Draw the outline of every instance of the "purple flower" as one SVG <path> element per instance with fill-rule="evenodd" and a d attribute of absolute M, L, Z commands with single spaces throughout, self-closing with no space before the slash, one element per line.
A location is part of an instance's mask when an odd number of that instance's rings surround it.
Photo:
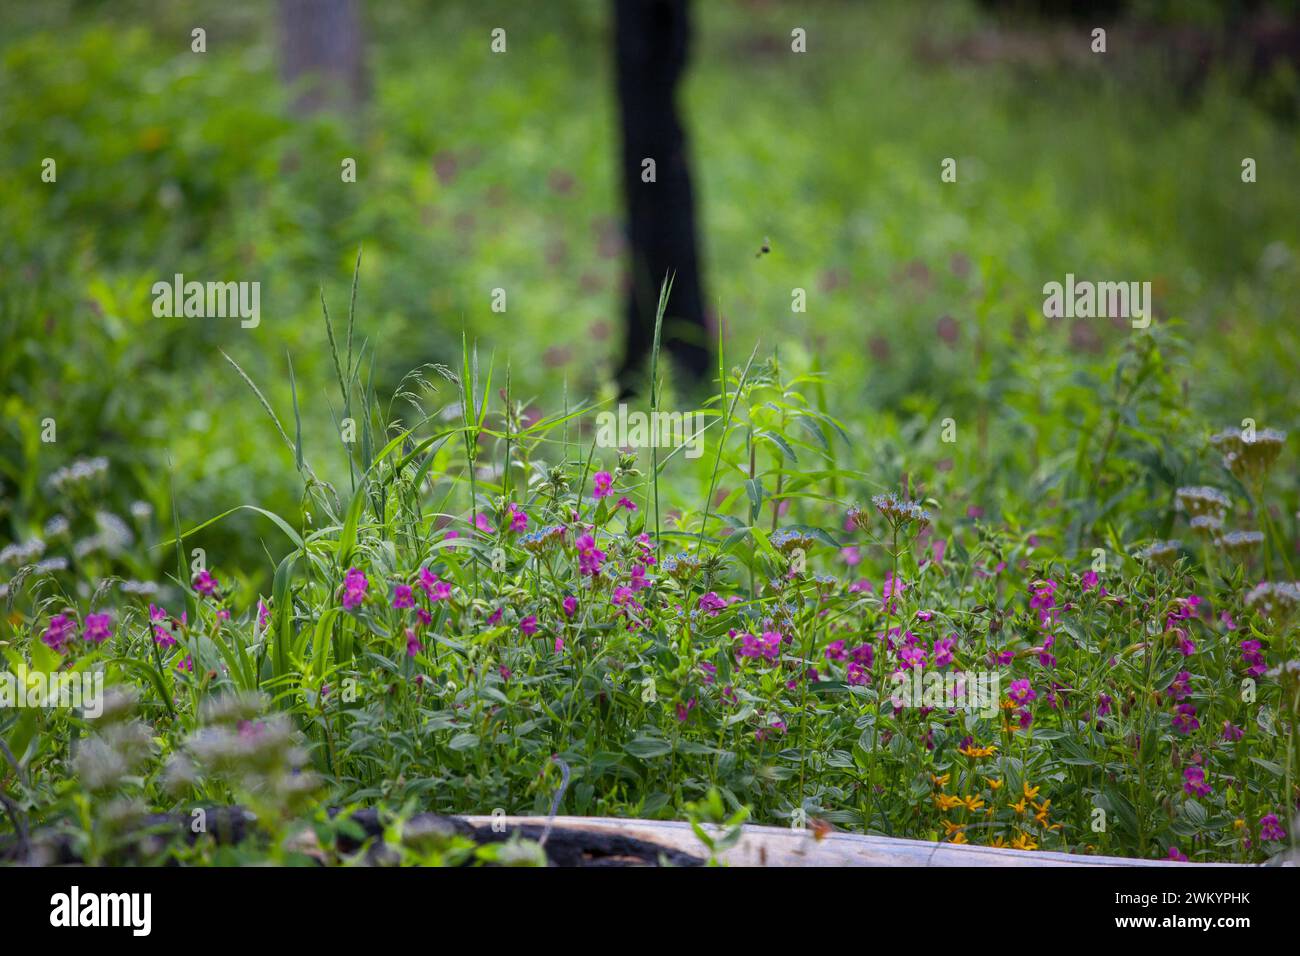
<path fill-rule="evenodd" d="M 346 610 L 353 610 L 364 601 L 369 582 L 364 572 L 353 566 L 346 573 L 343 585 L 344 590 L 342 602 L 343 606 Z"/>
<path fill-rule="evenodd" d="M 1168 858 L 1170 861 L 1183 862 L 1188 862 L 1188 858 L 1183 854 L 1179 850 L 1176 846 L 1171 846 L 1169 849 Z"/>
<path fill-rule="evenodd" d="M 88 614 L 84 621 L 83 639 L 91 643 L 100 644 L 112 636 L 111 617 L 108 613 Z"/>
<path fill-rule="evenodd" d="M 580 571 L 583 575 L 595 576 L 599 574 L 604 560 L 606 556 L 604 552 L 596 548 L 595 541 L 592 535 L 585 534 L 577 538 L 575 546 L 578 552 Z"/>
<path fill-rule="evenodd" d="M 405 630 L 406 645 L 406 649 L 408 657 L 414 658 L 421 649 L 422 651 L 423 646 L 416 632 L 409 628 Z"/>
<path fill-rule="evenodd" d="M 576 597 L 572 595 L 567 595 L 562 602 L 563 610 L 567 617 L 572 618 L 578 610 L 579 603 Z"/>
<path fill-rule="evenodd" d="M 258 615 L 258 626 L 259 630 L 265 630 L 270 620 L 270 614 L 269 607 L 259 598 L 257 611 Z"/>
<path fill-rule="evenodd" d="M 760 658 L 770 661 L 775 661 L 779 656 L 781 644 L 781 636 L 779 632 L 765 631 L 759 638 L 747 632 L 741 635 L 742 646 L 737 652 L 739 657 Z"/>
<path fill-rule="evenodd" d="M 608 497 L 612 492 L 613 479 L 609 473 L 604 471 L 598 471 L 593 478 L 593 498 L 598 499 Z"/>
<path fill-rule="evenodd" d="M 213 576 L 205 569 L 200 571 L 194 576 L 192 584 L 196 593 L 205 596 L 214 596 L 217 590 L 217 582 Z"/>
<path fill-rule="evenodd" d="M 520 630 L 527 636 L 531 636 L 537 632 L 537 619 L 535 615 L 529 615 L 520 620 Z"/>
<path fill-rule="evenodd" d="M 447 582 L 442 581 L 425 567 L 420 569 L 418 584 L 431 601 L 445 600 L 451 596 L 451 585 Z"/>
<path fill-rule="evenodd" d="M 180 660 L 176 666 L 177 672 L 184 673 L 191 673 L 193 670 L 193 665 L 192 656 L 187 655 L 184 659 Z"/>
<path fill-rule="evenodd" d="M 528 523 L 528 519 L 525 512 L 512 502 L 509 506 L 509 527 L 512 532 L 521 532 L 527 529 Z"/>
<path fill-rule="evenodd" d="M 716 594 L 716 592 L 711 591 L 702 595 L 698 600 L 698 608 L 714 618 L 719 613 L 727 606 L 726 602 Z"/>
<path fill-rule="evenodd" d="M 414 607 L 413 591 L 409 585 L 402 584 L 395 587 L 394 596 L 392 603 L 393 609 L 408 609 Z"/>
<path fill-rule="evenodd" d="M 861 667 L 870 668 L 873 664 L 874 654 L 872 646 L 868 644 L 863 644 L 855 647 L 851 652 L 852 661 Z"/>
<path fill-rule="evenodd" d="M 913 669 L 924 666 L 926 662 L 926 653 L 923 647 L 909 644 L 900 649 L 897 656 L 901 665 L 906 669 Z"/>
<path fill-rule="evenodd" d="M 1256 677 L 1264 674 L 1267 669 L 1262 653 L 1262 643 L 1256 640 L 1248 639 L 1242 641 L 1240 647 L 1243 662 L 1250 665 L 1246 672 Z"/>
<path fill-rule="evenodd" d="M 1181 733 L 1189 734 L 1198 729 L 1200 726 L 1195 705 L 1188 703 L 1178 705 L 1176 715 L 1172 721 L 1173 727 Z"/>
<path fill-rule="evenodd" d="M 61 651 L 66 643 L 74 636 L 76 627 L 74 619 L 70 615 L 58 614 L 52 617 L 41 638 L 42 642 L 55 651 Z"/>
<path fill-rule="evenodd" d="M 687 719 L 691 710 L 696 706 L 696 700 L 693 696 L 684 704 L 679 701 L 676 705 L 676 716 L 679 721 L 684 723 Z"/>
<path fill-rule="evenodd" d="M 1205 781 L 1205 771 L 1199 766 L 1193 765 L 1187 767 L 1184 771 L 1184 789 L 1189 795 L 1206 797 L 1212 792 L 1211 788 Z"/>
<path fill-rule="evenodd" d="M 844 640 L 838 640 L 828 644 L 824 651 L 825 658 L 829 661 L 844 661 L 846 656 Z"/>
<path fill-rule="evenodd" d="M 956 645 L 957 639 L 956 635 L 950 635 L 949 637 L 935 641 L 933 651 L 933 662 L 934 666 L 939 667 L 945 666 L 953 662 L 952 648 Z"/>
<path fill-rule="evenodd" d="M 1263 841 L 1281 841 L 1286 839 L 1286 833 L 1280 825 L 1279 817 L 1275 814 L 1268 814 L 1260 819 L 1260 836 Z"/>
<path fill-rule="evenodd" d="M 1012 682 L 1008 691 L 1008 696 L 1015 704 L 1022 705 L 1034 701 L 1037 697 L 1036 693 L 1033 689 L 1028 679 L 1019 679 Z"/>
<path fill-rule="evenodd" d="M 621 507 L 630 512 L 635 512 L 638 510 L 637 505 L 628 498 L 624 496 L 619 498 L 615 508 Z"/>
<path fill-rule="evenodd" d="M 1096 571 L 1089 570 L 1082 575 L 1081 580 L 1084 591 L 1090 590 L 1097 586 L 1099 582 L 1099 576 Z"/>
<path fill-rule="evenodd" d="M 1241 740 L 1244 736 L 1244 729 L 1235 725 L 1230 720 L 1224 720 L 1222 736 L 1225 741 L 1233 742 Z"/>
<path fill-rule="evenodd" d="M 869 671 L 856 661 L 856 660 L 849 663 L 846 672 L 846 682 L 850 685 L 858 686 L 867 684 L 869 677 Z"/>

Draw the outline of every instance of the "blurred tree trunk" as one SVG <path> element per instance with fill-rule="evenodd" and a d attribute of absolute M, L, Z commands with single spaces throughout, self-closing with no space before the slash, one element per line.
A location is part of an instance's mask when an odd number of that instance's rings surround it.
<path fill-rule="evenodd" d="M 615 0 L 616 78 L 621 107 L 623 184 L 628 222 L 631 280 L 626 306 L 627 337 L 625 357 L 617 377 L 625 392 L 642 385 L 638 372 L 651 351 L 659 289 L 667 274 L 673 273 L 673 284 L 663 323 L 662 342 L 664 350 L 676 358 L 681 369 L 698 381 L 710 370 L 709 336 L 706 329 L 696 242 L 694 202 L 684 132 L 677 113 L 675 95 L 689 50 L 688 0 Z M 643 163 L 647 158 L 655 161 L 655 182 L 643 180 Z"/>
<path fill-rule="evenodd" d="M 358 0 L 279 0 L 279 29 L 282 60 L 281 73 L 287 84 L 301 85 L 294 105 L 299 113 L 306 114 L 328 106 L 351 112 L 360 106 L 367 94 Z"/>

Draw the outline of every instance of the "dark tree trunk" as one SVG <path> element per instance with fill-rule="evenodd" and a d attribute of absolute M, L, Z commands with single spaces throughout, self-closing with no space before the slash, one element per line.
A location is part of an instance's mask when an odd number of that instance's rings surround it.
<path fill-rule="evenodd" d="M 677 113 L 675 93 L 688 56 L 688 0 L 615 0 L 616 69 L 623 135 L 622 168 L 630 247 L 631 284 L 626 305 L 627 336 L 625 357 L 618 376 L 625 392 L 643 384 L 638 374 L 651 350 L 660 287 L 668 273 L 673 275 L 672 292 L 666 308 L 661 338 L 663 347 L 692 379 L 701 380 L 710 369 L 709 337 L 706 329 L 695 230 L 694 205 L 684 132 Z M 656 182 L 643 182 L 643 160 L 655 160 Z"/>
<path fill-rule="evenodd" d="M 282 56 L 282 76 L 288 84 L 303 84 L 294 103 L 299 113 L 309 113 L 328 106 L 350 111 L 364 102 L 366 91 L 362 36 L 357 0 L 279 0 L 280 43 Z"/>

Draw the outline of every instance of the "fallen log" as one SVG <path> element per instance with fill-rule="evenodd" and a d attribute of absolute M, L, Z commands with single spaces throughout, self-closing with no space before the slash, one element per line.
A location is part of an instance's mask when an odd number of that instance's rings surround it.
<path fill-rule="evenodd" d="M 1033 867 L 1087 867 L 1238 866 L 1230 863 L 1184 864 L 1172 861 L 1020 850 L 933 842 L 831 831 L 818 837 L 814 830 L 751 825 L 744 825 L 741 841 L 718 857 L 731 866 L 800 866 Z M 552 822 L 551 840 L 560 832 L 583 831 L 590 833 L 616 834 L 689 853 L 704 854 L 705 850 L 688 823 L 615 818 L 555 817 Z M 545 818 L 468 816 L 462 819 L 479 829 L 494 823 L 508 831 L 517 827 L 542 826 Z"/>

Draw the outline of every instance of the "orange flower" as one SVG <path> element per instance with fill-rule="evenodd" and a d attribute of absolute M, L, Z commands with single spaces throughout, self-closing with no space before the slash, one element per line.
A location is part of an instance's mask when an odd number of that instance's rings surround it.
<path fill-rule="evenodd" d="M 937 794 L 932 797 L 935 804 L 941 811 L 946 812 L 960 805 L 962 802 L 960 798 L 951 795 L 941 794 Z"/>

